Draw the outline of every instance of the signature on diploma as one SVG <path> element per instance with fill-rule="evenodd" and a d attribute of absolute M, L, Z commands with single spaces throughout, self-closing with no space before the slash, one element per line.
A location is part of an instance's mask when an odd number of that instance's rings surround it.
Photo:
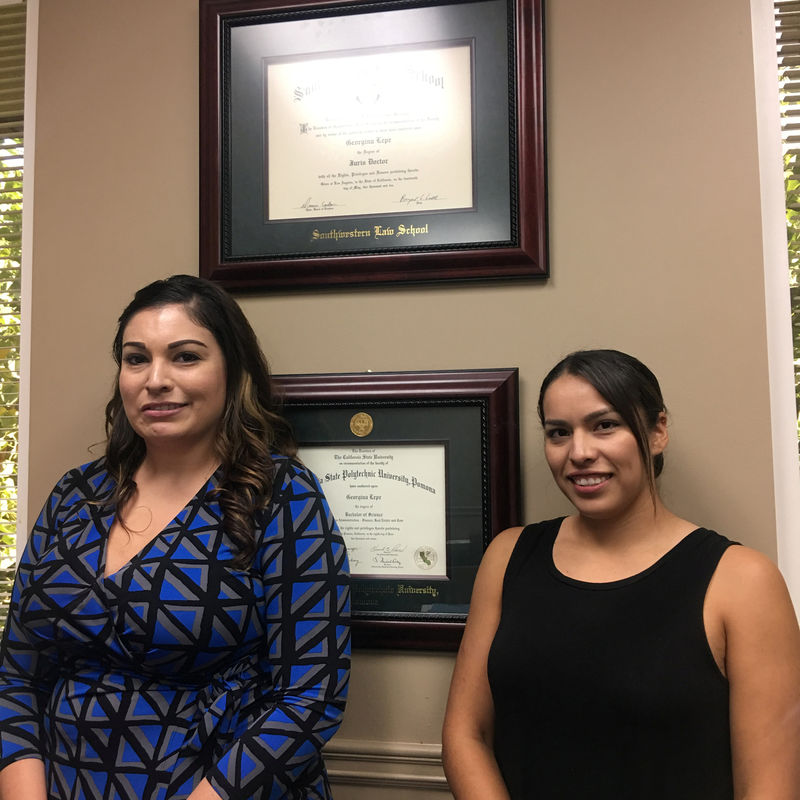
<path fill-rule="evenodd" d="M 380 567 L 402 567 L 403 565 L 401 559 L 395 556 L 377 553 L 372 556 L 372 565 Z"/>
<path fill-rule="evenodd" d="M 408 549 L 406 544 L 396 544 L 385 546 L 379 545 L 375 545 L 371 548 L 372 554 L 391 555 L 401 553 Z"/>
<path fill-rule="evenodd" d="M 436 201 L 442 199 L 438 194 L 428 193 L 423 193 L 415 195 L 406 195 L 404 192 L 396 203 L 407 206 L 416 205 L 420 206 L 427 202 Z"/>
<path fill-rule="evenodd" d="M 340 205 L 329 200 L 316 201 L 309 197 L 299 205 L 299 209 L 312 212 L 329 211 Z"/>

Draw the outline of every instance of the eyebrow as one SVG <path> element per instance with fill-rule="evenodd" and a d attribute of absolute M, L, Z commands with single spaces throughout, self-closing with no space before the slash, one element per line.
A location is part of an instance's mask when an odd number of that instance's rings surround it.
<path fill-rule="evenodd" d="M 619 414 L 611 407 L 606 407 L 590 413 L 583 418 L 583 421 L 587 422 L 591 422 L 599 418 L 609 414 Z M 568 424 L 565 420 L 553 419 L 545 419 L 544 424 L 546 426 L 568 426 Z"/>
<path fill-rule="evenodd" d="M 168 350 L 172 350 L 178 348 L 188 345 L 195 345 L 203 347 L 207 349 L 207 345 L 202 341 L 191 339 L 185 339 L 170 343 L 167 347 Z M 147 346 L 143 342 L 133 341 L 123 342 L 122 347 L 133 347 L 139 349 L 147 349 Z"/>

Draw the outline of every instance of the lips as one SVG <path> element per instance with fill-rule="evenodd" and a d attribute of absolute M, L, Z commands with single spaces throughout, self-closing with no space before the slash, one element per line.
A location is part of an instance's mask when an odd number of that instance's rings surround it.
<path fill-rule="evenodd" d="M 575 485 L 582 488 L 590 488 L 601 485 L 611 478 L 611 473 L 594 474 L 580 474 L 568 476 L 568 479 Z"/>
<path fill-rule="evenodd" d="M 145 404 L 142 408 L 142 412 L 147 413 L 172 412 L 185 407 L 186 403 L 162 402 L 160 403 L 153 403 Z"/>

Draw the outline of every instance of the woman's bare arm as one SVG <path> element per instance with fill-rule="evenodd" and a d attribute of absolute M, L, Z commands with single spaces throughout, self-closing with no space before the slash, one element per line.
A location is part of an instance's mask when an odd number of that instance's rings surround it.
<path fill-rule="evenodd" d="M 25 758 L 8 765 L 0 771 L 0 800 L 47 800 L 43 761 L 35 758 Z"/>
<path fill-rule="evenodd" d="M 800 628 L 783 578 L 772 562 L 761 554 L 744 547 L 731 547 L 725 553 L 712 580 L 707 599 L 721 616 L 725 633 L 725 668 L 730 685 L 731 736 L 734 772 L 735 797 L 739 800 L 800 800 Z"/>
<path fill-rule="evenodd" d="M 508 800 L 509 796 L 493 753 L 494 708 L 487 676 L 488 653 L 500 619 L 502 587 L 506 565 L 522 528 L 512 528 L 498 535 L 487 549 L 475 580 L 467 623 L 453 674 L 443 728 L 443 757 L 445 772 L 452 792 L 457 800 Z"/>

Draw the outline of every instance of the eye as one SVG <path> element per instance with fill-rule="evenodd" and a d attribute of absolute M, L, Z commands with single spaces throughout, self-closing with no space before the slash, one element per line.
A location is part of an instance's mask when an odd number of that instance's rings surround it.
<path fill-rule="evenodd" d="M 124 364 L 131 366 L 136 366 L 144 363 L 148 360 L 146 358 L 143 354 L 136 352 L 131 352 L 124 355 L 122 360 Z"/>
<path fill-rule="evenodd" d="M 596 428 L 598 431 L 605 432 L 611 431 L 619 427 L 622 424 L 618 421 L 613 419 L 604 419 L 597 422 Z"/>
<path fill-rule="evenodd" d="M 202 359 L 199 354 L 195 352 L 191 351 L 179 351 L 175 356 L 175 361 L 179 363 L 185 363 L 183 364 L 193 363 Z"/>
<path fill-rule="evenodd" d="M 568 437 L 570 433 L 568 429 L 564 428 L 554 427 L 546 429 L 545 434 L 546 438 L 552 441 L 557 441 Z"/>

